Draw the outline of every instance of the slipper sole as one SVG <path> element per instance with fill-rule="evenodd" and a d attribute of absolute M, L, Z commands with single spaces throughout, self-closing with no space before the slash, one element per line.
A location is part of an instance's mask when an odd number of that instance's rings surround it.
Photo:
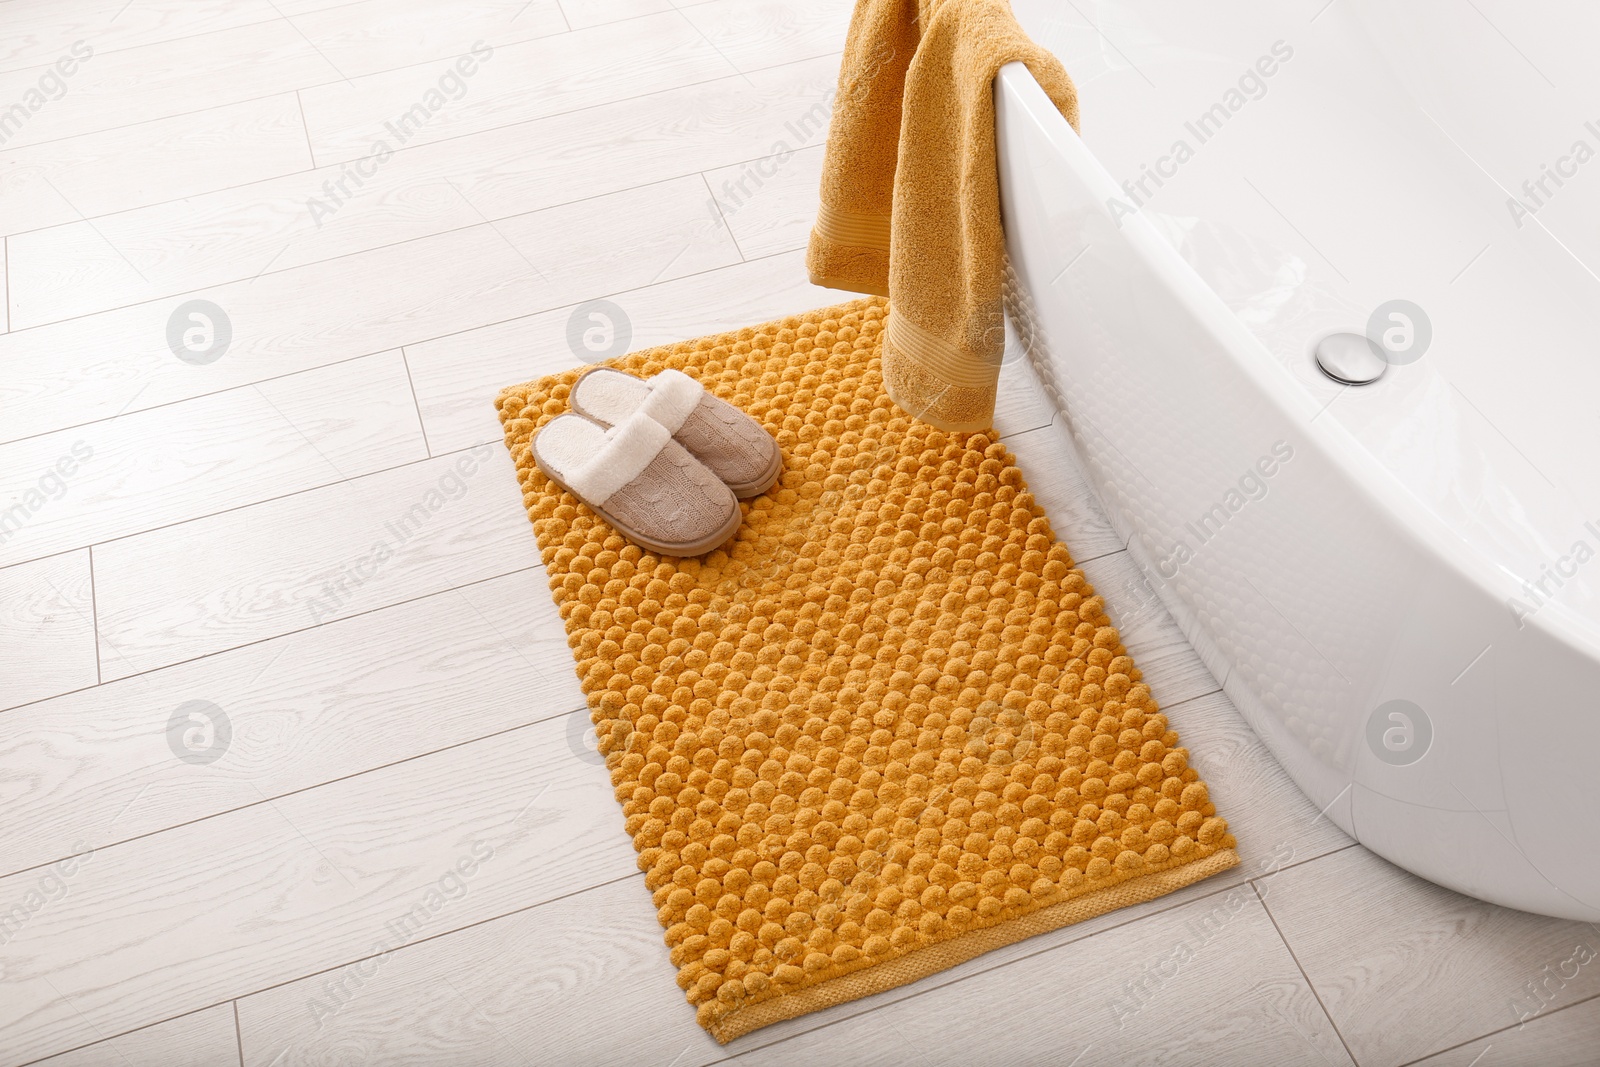
<path fill-rule="evenodd" d="M 751 482 L 742 484 L 725 483 L 736 498 L 742 501 L 751 499 L 765 493 L 773 487 L 781 477 L 784 465 L 782 451 L 774 444 L 772 459 L 768 467 L 759 478 Z"/>

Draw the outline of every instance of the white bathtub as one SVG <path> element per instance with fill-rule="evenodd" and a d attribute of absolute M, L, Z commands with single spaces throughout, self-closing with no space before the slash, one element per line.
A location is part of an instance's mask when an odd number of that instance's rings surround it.
<path fill-rule="evenodd" d="M 1549 915 L 1600 921 L 1600 315 L 1600 153 L 1600 117 L 1600 78 L 1587 52 L 1600 40 L 1600 15 L 1575 3 L 1549 3 L 1537 17 L 1509 0 L 1347 0 L 1217 5 L 1014 0 L 1022 24 L 1069 66 L 1083 94 L 1084 140 L 1077 139 L 1020 65 L 1004 69 L 996 85 L 1004 210 L 1023 345 L 1110 517 L 1149 580 L 1243 714 L 1318 808 L 1366 846 L 1419 876 L 1482 899 Z M 1363 331 L 1373 310 L 1398 297 L 1423 309 L 1433 336 L 1420 358 L 1392 365 L 1370 386 L 1337 386 L 1315 369 L 1313 343 L 1334 330 Z"/>

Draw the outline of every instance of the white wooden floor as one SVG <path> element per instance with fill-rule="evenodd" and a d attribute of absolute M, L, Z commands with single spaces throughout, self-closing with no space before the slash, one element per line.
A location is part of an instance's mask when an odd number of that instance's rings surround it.
<path fill-rule="evenodd" d="M 575 306 L 602 297 L 623 309 L 636 347 L 722 330 L 842 299 L 805 284 L 801 253 L 814 202 L 824 115 L 849 10 L 838 0 L 0 0 L 0 214 L 5 292 L 0 338 L 0 1065 L 653 1064 L 1136 1064 L 1578 1065 L 1600 1063 L 1600 962 L 1600 930 L 1481 905 L 1409 877 L 1350 843 L 1284 778 L 1139 579 L 1016 366 L 1000 424 L 1071 548 L 1097 586 L 1241 841 L 1242 868 L 1174 895 L 995 952 L 914 985 L 768 1028 L 721 1048 L 699 1030 L 679 990 L 602 765 L 584 743 L 582 702 L 490 402 L 498 387 L 588 359 L 567 341 Z M 1106 59 L 1090 31 L 1075 70 L 1087 81 Z"/>

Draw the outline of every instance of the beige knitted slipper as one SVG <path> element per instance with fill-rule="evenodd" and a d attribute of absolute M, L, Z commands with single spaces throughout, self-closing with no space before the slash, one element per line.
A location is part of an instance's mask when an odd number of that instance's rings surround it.
<path fill-rule="evenodd" d="M 766 493 L 782 474 L 783 458 L 776 441 L 755 419 L 706 391 L 695 379 L 672 368 L 644 380 L 611 368 L 598 367 L 583 374 L 573 386 L 568 400 L 572 410 L 604 425 L 614 425 L 641 411 L 668 429 L 676 441 L 720 478 L 740 500 Z"/>
<path fill-rule="evenodd" d="M 736 532 L 742 520 L 739 504 L 727 486 L 672 438 L 668 430 L 645 414 L 639 412 L 609 429 L 576 414 L 562 414 L 543 426 L 532 442 L 533 459 L 542 472 L 585 504 L 631 542 L 664 556 L 697 557 L 722 545 Z"/>

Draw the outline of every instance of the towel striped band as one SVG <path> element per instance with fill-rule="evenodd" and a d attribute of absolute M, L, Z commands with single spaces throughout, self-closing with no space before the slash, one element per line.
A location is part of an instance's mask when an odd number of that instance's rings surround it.
<path fill-rule="evenodd" d="M 860 214 L 842 211 L 823 203 L 819 207 L 814 229 L 816 234 L 829 241 L 837 244 L 881 250 L 887 252 L 889 248 L 890 216 Z"/>
<path fill-rule="evenodd" d="M 954 386 L 988 391 L 995 389 L 1001 361 L 968 353 L 920 327 L 891 306 L 887 322 L 885 338 L 886 343 L 933 375 Z"/>

